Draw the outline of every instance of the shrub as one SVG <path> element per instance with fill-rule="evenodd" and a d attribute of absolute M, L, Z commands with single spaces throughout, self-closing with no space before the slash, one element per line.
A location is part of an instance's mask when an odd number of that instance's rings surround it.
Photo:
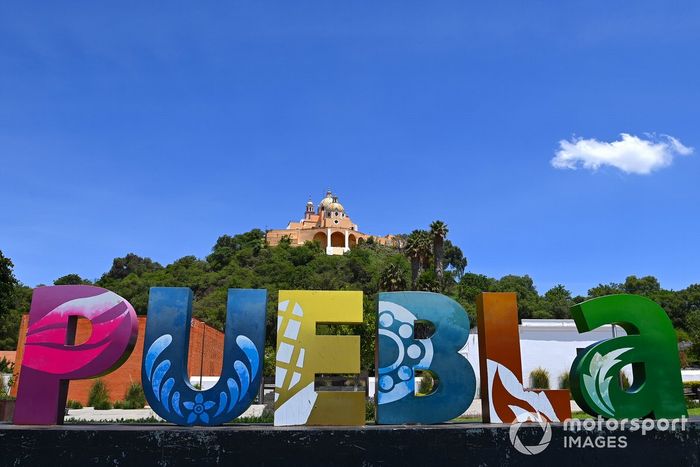
<path fill-rule="evenodd" d="M 13 362 L 9 361 L 6 357 L 2 357 L 2 359 L 0 359 L 0 373 L 13 373 L 13 372 L 15 365 Z"/>
<path fill-rule="evenodd" d="M 418 388 L 417 395 L 422 396 L 427 395 L 431 393 L 435 390 L 438 383 L 437 375 L 428 370 L 416 371 L 416 376 L 420 377 L 420 382 Z"/>
<path fill-rule="evenodd" d="M 375 419 L 375 408 L 374 399 L 369 397 L 366 401 L 365 410 L 365 421 L 374 421 Z"/>
<path fill-rule="evenodd" d="M 683 382 L 683 386 L 691 391 L 691 392 L 696 393 L 700 393 L 700 381 L 685 381 L 687 382 Z"/>
<path fill-rule="evenodd" d="M 276 351 L 275 347 L 271 346 L 266 346 L 264 351 L 265 355 L 264 360 L 264 376 L 275 376 L 276 362 Z"/>
<path fill-rule="evenodd" d="M 4 380 L 0 375 L 0 400 L 12 400 L 13 398 L 9 396 L 9 388 L 5 386 Z"/>
<path fill-rule="evenodd" d="M 419 395 L 420 394 L 429 394 L 432 388 L 432 381 L 430 377 L 426 374 L 423 374 L 420 379 L 418 390 Z"/>
<path fill-rule="evenodd" d="M 69 400 L 68 400 L 66 404 L 66 408 L 71 409 L 81 409 L 84 407 L 83 406 L 79 401 Z"/>
<path fill-rule="evenodd" d="M 416 288 L 417 286 L 417 290 L 433 292 L 440 292 L 441 288 L 437 276 L 433 270 L 429 270 L 423 272 L 418 278 Z"/>
<path fill-rule="evenodd" d="M 240 417 L 235 419 L 232 423 L 238 424 L 239 423 L 257 424 L 258 423 L 273 423 L 274 419 L 273 414 L 264 414 L 258 417 L 254 416 L 248 417 Z"/>
<path fill-rule="evenodd" d="M 265 406 L 262 413 L 261 418 L 266 420 L 268 419 L 272 421 L 274 420 L 274 404 L 271 399 L 271 401 L 265 403 Z"/>
<path fill-rule="evenodd" d="M 110 401 L 104 401 L 102 402 L 97 403 L 92 407 L 96 410 L 108 410 L 112 409 L 112 405 Z"/>
<path fill-rule="evenodd" d="M 567 370 L 567 372 L 562 373 L 559 378 L 559 385 L 560 389 L 570 389 L 570 374 Z"/>
<path fill-rule="evenodd" d="M 550 389 L 550 377 L 549 372 L 545 369 L 538 367 L 531 372 L 529 376 L 530 382 L 530 388 L 535 389 Z"/>
<path fill-rule="evenodd" d="M 143 408 L 146 404 L 146 400 L 143 388 L 141 384 L 137 382 L 132 382 L 128 388 L 125 394 L 124 400 L 124 404 L 126 409 L 139 409 Z"/>
<path fill-rule="evenodd" d="M 629 378 L 627 377 L 626 373 L 622 372 L 620 372 L 620 377 L 619 379 L 621 388 L 626 391 L 631 385 Z"/>
<path fill-rule="evenodd" d="M 686 397 L 688 408 L 697 408 L 700 404 L 694 402 L 696 399 L 700 399 L 700 381 L 689 381 L 683 382 L 684 390 L 684 394 Z"/>
<path fill-rule="evenodd" d="M 120 401 L 115 401 L 113 404 L 113 408 L 116 409 L 124 409 L 128 410 L 137 409 L 141 409 L 145 406 L 142 405 L 140 406 L 132 401 L 128 401 L 124 400 L 125 401 L 118 400 Z"/>
<path fill-rule="evenodd" d="M 97 379 L 93 384 L 90 391 L 88 399 L 88 406 L 94 407 L 95 410 L 107 410 L 112 408 L 112 404 L 111 404 L 108 390 L 105 384 L 102 379 Z"/>

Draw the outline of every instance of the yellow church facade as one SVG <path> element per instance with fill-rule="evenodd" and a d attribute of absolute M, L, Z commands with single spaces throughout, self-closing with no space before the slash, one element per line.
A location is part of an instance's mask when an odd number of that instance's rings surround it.
<path fill-rule="evenodd" d="M 379 237 L 360 232 L 357 226 L 348 216 L 343 205 L 339 203 L 338 198 L 329 189 L 325 196 L 316 207 L 311 200 L 307 202 L 303 218 L 298 222 L 289 222 L 286 229 L 269 230 L 266 234 L 266 242 L 272 246 L 278 245 L 284 237 L 288 237 L 292 246 L 299 246 L 308 241 L 314 241 L 324 247 L 327 255 L 341 255 L 348 251 L 359 243 L 373 237 L 375 242 L 383 245 L 394 246 L 394 236 L 390 235 Z"/>

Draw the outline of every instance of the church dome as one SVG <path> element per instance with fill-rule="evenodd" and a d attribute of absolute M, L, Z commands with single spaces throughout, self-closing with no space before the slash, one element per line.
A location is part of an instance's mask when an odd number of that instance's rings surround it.
<path fill-rule="evenodd" d="M 333 211 L 344 212 L 344 207 L 338 202 L 337 201 L 337 197 L 333 202 L 328 205 L 328 210 Z"/>
<path fill-rule="evenodd" d="M 329 206 L 329 205 L 333 203 L 333 198 L 332 194 L 330 190 L 328 190 L 326 194 L 325 198 L 322 199 L 319 205 L 319 208 L 325 208 Z"/>
<path fill-rule="evenodd" d="M 327 210 L 329 213 L 333 213 L 334 217 L 340 215 L 341 217 L 345 217 L 344 208 L 338 201 L 338 197 L 334 195 L 332 197 L 332 202 L 328 205 Z"/>

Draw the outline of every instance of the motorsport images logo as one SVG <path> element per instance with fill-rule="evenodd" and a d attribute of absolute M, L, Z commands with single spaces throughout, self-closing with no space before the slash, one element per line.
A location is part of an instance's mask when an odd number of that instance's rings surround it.
<path fill-rule="evenodd" d="M 533 455 L 538 454 L 545 450 L 550 444 L 552 436 L 552 430 L 548 421 L 538 413 L 538 414 L 529 413 L 527 417 L 520 418 L 512 423 L 509 432 L 509 438 L 514 448 L 519 452 L 526 455 Z M 537 443 L 529 445 L 524 444 L 519 434 L 522 425 L 529 422 L 536 422 L 543 431 L 541 438 Z"/>
<path fill-rule="evenodd" d="M 590 418 L 584 419 L 566 419 L 563 424 L 563 445 L 564 449 L 589 448 L 618 448 L 623 449 L 628 446 L 626 432 L 642 431 L 642 436 L 651 431 L 686 431 L 687 416 L 671 420 L 667 419 L 604 419 L 598 415 L 597 419 Z M 540 414 L 527 413 L 511 424 L 509 431 L 509 437 L 512 445 L 520 453 L 526 455 L 535 455 L 544 451 L 552 443 L 552 428 L 547 419 Z M 525 433 L 520 429 L 524 426 L 534 428 L 539 426 L 539 430 L 529 430 Z"/>

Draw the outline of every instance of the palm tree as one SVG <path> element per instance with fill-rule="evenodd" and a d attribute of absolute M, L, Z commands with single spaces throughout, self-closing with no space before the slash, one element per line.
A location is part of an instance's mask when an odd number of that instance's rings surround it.
<path fill-rule="evenodd" d="M 408 236 L 406 241 L 405 252 L 411 263 L 411 287 L 415 290 L 420 269 L 421 256 L 420 255 L 420 243 L 417 235 L 414 232 Z"/>
<path fill-rule="evenodd" d="M 418 239 L 418 249 L 420 258 L 420 262 L 419 275 L 422 273 L 424 268 L 430 268 L 430 256 L 432 252 L 433 243 L 429 232 L 424 230 L 420 230 L 417 235 Z"/>
<path fill-rule="evenodd" d="M 381 271 L 379 282 L 379 289 L 390 292 L 395 291 L 405 290 L 406 286 L 406 281 L 403 272 L 398 264 L 394 263 L 390 263 Z"/>
<path fill-rule="evenodd" d="M 430 224 L 430 236 L 432 237 L 435 268 L 436 274 L 441 285 L 443 282 L 443 263 L 442 263 L 444 251 L 444 241 L 448 232 L 448 227 L 444 222 L 437 220 Z"/>

